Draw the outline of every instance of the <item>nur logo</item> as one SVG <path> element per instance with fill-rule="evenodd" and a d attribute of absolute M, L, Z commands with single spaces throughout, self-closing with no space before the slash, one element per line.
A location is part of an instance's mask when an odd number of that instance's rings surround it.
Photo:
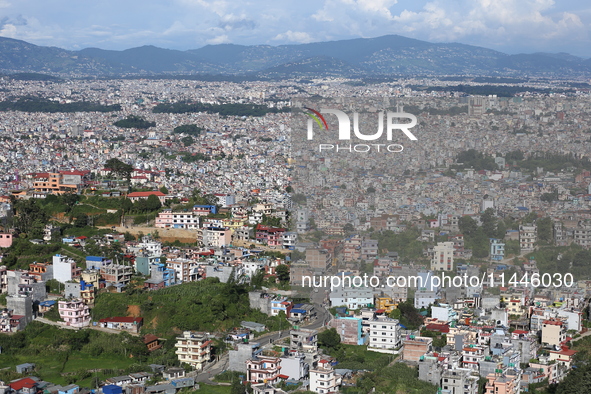
<path fill-rule="evenodd" d="M 307 123 L 307 140 L 314 140 L 314 134 L 313 125 L 314 121 L 318 124 L 319 128 L 329 131 L 328 123 L 322 114 L 331 114 L 336 116 L 338 121 L 338 136 L 339 140 L 351 140 L 351 122 L 349 117 L 345 112 L 335 109 L 322 108 L 318 111 L 308 107 L 303 108 L 309 112 L 305 112 L 310 118 Z M 417 119 L 413 114 L 401 112 L 392 112 L 388 111 L 386 115 L 386 139 L 391 142 L 394 130 L 400 130 L 411 140 L 418 140 L 409 130 L 417 124 Z M 384 111 L 378 112 L 378 124 L 377 131 L 373 134 L 362 134 L 359 128 L 359 112 L 353 112 L 353 131 L 356 138 L 365 141 L 374 141 L 382 137 L 384 130 Z M 410 123 L 394 123 L 394 119 L 410 119 Z"/>

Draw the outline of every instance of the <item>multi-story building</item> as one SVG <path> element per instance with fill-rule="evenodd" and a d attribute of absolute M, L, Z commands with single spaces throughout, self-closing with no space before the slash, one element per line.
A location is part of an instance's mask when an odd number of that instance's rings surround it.
<path fill-rule="evenodd" d="M 286 232 L 281 235 L 281 242 L 283 246 L 283 248 L 288 249 L 294 249 L 297 241 L 297 233 L 295 232 Z"/>
<path fill-rule="evenodd" d="M 198 371 L 203 369 L 203 365 L 211 359 L 211 341 L 208 336 L 203 333 L 197 333 L 189 331 L 185 331 L 182 336 L 178 337 L 175 345 L 176 349 L 176 353 L 180 362 L 188 364 Z"/>
<path fill-rule="evenodd" d="M 366 260 L 370 260 L 376 258 L 378 254 L 378 242 L 377 240 L 369 239 L 364 239 L 361 244 L 361 259 Z"/>
<path fill-rule="evenodd" d="M 174 269 L 168 268 L 165 264 L 161 263 L 152 264 L 150 270 L 151 277 L 144 282 L 144 288 L 153 290 L 162 288 L 167 287 L 171 285 L 176 284 L 176 272 Z"/>
<path fill-rule="evenodd" d="M 178 281 L 185 282 L 193 281 L 197 280 L 197 274 L 196 269 L 198 265 L 195 260 L 176 258 L 178 259 L 167 259 L 166 264 L 167 268 L 175 270 L 176 274 L 176 278 Z"/>
<path fill-rule="evenodd" d="M 411 361 L 418 362 L 420 359 L 420 357 L 431 351 L 433 339 L 428 337 L 419 337 L 412 335 L 408 338 L 403 340 L 403 346 L 402 359 L 407 361 Z"/>
<path fill-rule="evenodd" d="M 199 221 L 200 217 L 197 213 L 193 212 L 174 212 L 170 209 L 165 209 L 159 213 L 155 220 L 155 227 L 162 228 L 194 229 L 199 228 Z"/>
<path fill-rule="evenodd" d="M 310 391 L 312 391 L 320 394 L 329 393 L 335 393 L 339 392 L 339 387 L 341 383 L 341 376 L 335 372 L 333 368 L 327 360 L 320 360 L 317 367 L 309 371 Z"/>
<path fill-rule="evenodd" d="M 534 250 L 537 239 L 537 227 L 534 225 L 519 225 L 519 235 L 520 249 L 523 253 L 523 251 L 530 251 Z"/>
<path fill-rule="evenodd" d="M 520 392 L 519 381 L 517 376 L 509 376 L 500 374 L 489 374 L 486 378 L 487 380 L 484 393 L 487 394 L 516 394 Z"/>
<path fill-rule="evenodd" d="M 503 260 L 505 252 L 505 243 L 497 239 L 492 239 L 491 237 L 490 242 L 490 256 L 491 260 L 495 261 L 499 261 Z"/>
<path fill-rule="evenodd" d="M 555 346 L 560 347 L 562 343 L 566 340 L 566 325 L 563 321 L 555 319 L 548 319 L 543 322 L 541 330 L 541 343 L 546 346 Z"/>
<path fill-rule="evenodd" d="M 580 222 L 578 226 L 573 229 L 573 241 L 577 244 L 587 249 L 591 247 L 591 225 L 588 223 Z"/>
<path fill-rule="evenodd" d="M 78 193 L 80 190 L 80 184 L 64 183 L 68 178 L 64 179 L 64 175 L 57 173 L 38 173 L 35 175 L 35 179 L 33 183 L 33 188 L 35 192 L 40 193 L 60 194 L 69 193 Z"/>
<path fill-rule="evenodd" d="M 76 262 L 66 256 L 63 256 L 57 253 L 53 258 L 53 278 L 60 282 L 64 283 L 80 276 L 82 269 L 76 266 Z"/>
<path fill-rule="evenodd" d="M 400 325 L 398 320 L 385 317 L 369 321 L 370 332 L 369 337 L 368 350 L 370 350 L 382 353 L 393 353 L 400 347 L 401 343 Z"/>
<path fill-rule="evenodd" d="M 433 254 L 431 262 L 431 270 L 438 271 L 450 271 L 453 269 L 454 255 L 454 242 L 439 242 L 433 249 Z"/>
<path fill-rule="evenodd" d="M 68 300 L 62 300 L 58 301 L 58 311 L 61 319 L 65 321 L 66 325 L 79 328 L 89 326 L 91 318 L 89 306 L 85 304 L 83 300 L 75 298 Z"/>
<path fill-rule="evenodd" d="M 363 328 L 362 319 L 354 316 L 346 316 L 344 317 L 336 317 L 329 321 L 329 326 L 335 329 L 339 335 L 342 343 L 344 344 L 357 345 L 364 345 L 369 337 L 364 335 Z"/>
<path fill-rule="evenodd" d="M 221 248 L 231 243 L 231 237 L 232 233 L 230 229 L 223 227 L 206 227 L 202 229 L 202 242 L 204 246 Z"/>
<path fill-rule="evenodd" d="M 310 329 L 297 329 L 299 330 L 291 329 L 290 332 L 290 348 L 296 350 L 304 352 L 316 352 L 318 348 L 317 341 L 318 331 Z"/>
<path fill-rule="evenodd" d="M 36 278 L 38 282 L 39 281 L 43 281 L 45 282 L 53 278 L 53 265 L 46 263 L 30 263 L 29 266 L 29 275 Z"/>
<path fill-rule="evenodd" d="M 124 287 L 128 285 L 131 280 L 133 273 L 133 267 L 125 265 L 117 264 L 110 264 L 112 265 L 105 266 L 100 269 L 100 274 L 107 284 L 117 287 Z"/>
<path fill-rule="evenodd" d="M 253 383 L 261 383 L 265 382 L 274 383 L 280 379 L 281 373 L 281 359 L 277 357 L 260 356 L 256 356 L 246 361 L 247 374 L 246 375 L 246 381 Z"/>
<path fill-rule="evenodd" d="M 287 231 L 283 228 L 279 228 L 258 224 L 256 228 L 255 236 L 257 241 L 261 243 L 266 244 L 269 246 L 281 246 L 282 244 L 283 234 Z"/>
<path fill-rule="evenodd" d="M 440 387 L 442 388 L 444 393 L 455 394 L 478 394 L 478 383 L 479 377 L 472 375 L 472 370 L 463 368 L 456 368 L 443 371 Z"/>
<path fill-rule="evenodd" d="M 354 310 L 373 305 L 374 299 L 372 287 L 336 287 L 331 291 L 329 296 L 330 302 L 332 307 L 347 306 L 348 309 Z"/>
<path fill-rule="evenodd" d="M 471 344 L 469 345 L 465 345 L 462 350 L 463 359 L 462 363 L 462 367 L 477 371 L 479 367 L 479 363 L 485 358 L 486 347 L 479 345 L 475 345 Z"/>
<path fill-rule="evenodd" d="M 328 270 L 332 264 L 332 256 L 327 251 L 323 249 L 313 248 L 307 248 L 305 254 L 306 252 L 306 261 L 312 269 L 323 271 Z"/>

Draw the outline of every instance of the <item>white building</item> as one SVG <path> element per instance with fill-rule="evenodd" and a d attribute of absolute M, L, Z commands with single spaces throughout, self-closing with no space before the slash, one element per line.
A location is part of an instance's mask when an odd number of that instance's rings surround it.
<path fill-rule="evenodd" d="M 54 279 L 62 283 L 72 280 L 73 276 L 72 274 L 75 269 L 76 265 L 75 261 L 65 256 L 57 254 L 53 258 L 53 273 Z"/>
<path fill-rule="evenodd" d="M 339 387 L 341 383 L 341 376 L 335 373 L 335 371 L 327 360 L 320 360 L 318 363 L 318 367 L 309 371 L 310 379 L 310 391 L 312 391 L 320 394 L 329 393 L 334 393 L 339 392 Z"/>
<path fill-rule="evenodd" d="M 431 270 L 438 271 L 453 271 L 454 253 L 454 242 L 439 242 L 433 249 L 433 254 L 431 262 Z"/>
<path fill-rule="evenodd" d="M 332 306 L 334 307 L 343 306 L 347 306 L 348 309 L 354 310 L 366 307 L 374 302 L 373 289 L 364 287 L 337 287 L 331 291 L 329 298 Z"/>
<path fill-rule="evenodd" d="M 400 325 L 398 320 L 384 317 L 369 322 L 370 333 L 369 338 L 368 350 L 370 350 L 382 353 L 394 353 L 401 345 Z"/>

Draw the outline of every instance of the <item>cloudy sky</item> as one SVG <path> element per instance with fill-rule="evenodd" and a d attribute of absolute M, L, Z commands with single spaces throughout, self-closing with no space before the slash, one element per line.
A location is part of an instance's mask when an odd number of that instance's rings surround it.
<path fill-rule="evenodd" d="M 91 47 L 120 50 L 145 45 L 152 45 L 173 49 L 195 49 L 208 44 L 229 43 L 249 45 L 254 44 L 278 45 L 397 34 L 433 42 L 458 42 L 486 47 L 509 53 L 566 52 L 587 58 L 591 57 L 591 3 L 587 0 L 373 0 L 347 0 L 297 1 L 285 0 L 261 1 L 205 0 L 0 0 L 0 36 L 20 39 L 36 44 L 72 49 Z"/>

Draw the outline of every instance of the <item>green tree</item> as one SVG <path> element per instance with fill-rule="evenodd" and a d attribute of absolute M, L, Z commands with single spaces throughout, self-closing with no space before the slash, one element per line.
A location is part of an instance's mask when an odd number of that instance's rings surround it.
<path fill-rule="evenodd" d="M 550 243 L 553 241 L 553 223 L 551 217 L 545 217 L 536 221 L 538 237 L 542 242 L 543 241 Z"/>
<path fill-rule="evenodd" d="M 193 144 L 194 142 L 193 138 L 190 136 L 186 136 L 181 139 L 181 141 L 185 147 L 187 147 Z"/>
<path fill-rule="evenodd" d="M 276 270 L 276 274 L 278 279 L 281 283 L 288 283 L 290 280 L 290 270 L 288 265 L 282 264 L 277 266 Z"/>
<path fill-rule="evenodd" d="M 465 236 L 469 236 L 477 231 L 478 227 L 477 223 L 476 222 L 472 217 L 468 216 L 463 216 L 459 219 L 458 224 L 461 233 Z"/>
<path fill-rule="evenodd" d="M 116 174 L 116 175 L 129 180 L 133 171 L 133 166 L 127 164 L 116 158 L 110 158 L 105 164 L 105 168 L 110 169 L 112 173 Z"/>
<path fill-rule="evenodd" d="M 319 345 L 320 345 L 333 350 L 338 348 L 341 342 L 340 336 L 334 327 L 324 331 L 318 334 L 318 341 Z"/>

